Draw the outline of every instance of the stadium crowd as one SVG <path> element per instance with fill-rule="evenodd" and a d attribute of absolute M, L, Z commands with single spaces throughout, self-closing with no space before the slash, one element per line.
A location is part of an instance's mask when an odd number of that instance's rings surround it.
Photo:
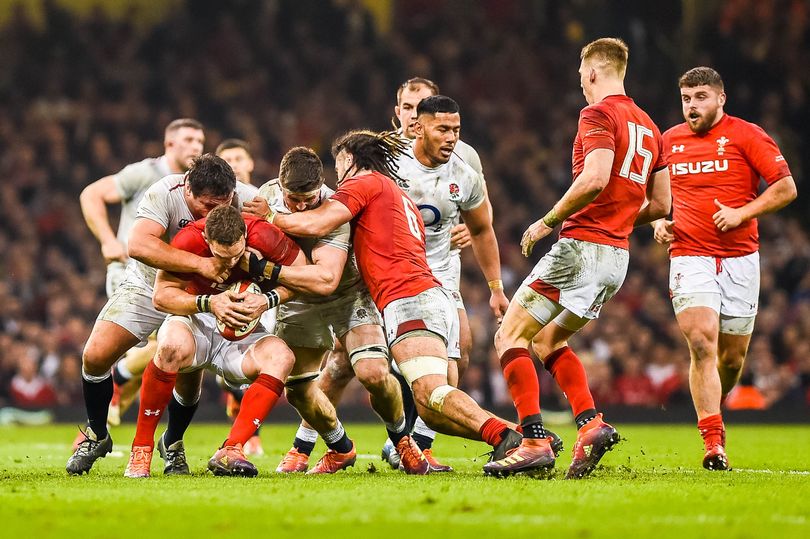
<path fill-rule="evenodd" d="M 96 315 L 104 303 L 105 268 L 98 247 L 82 217 L 77 196 L 87 184 L 144 157 L 161 155 L 163 129 L 174 117 L 197 117 L 206 127 L 206 150 L 211 152 L 224 137 L 248 139 L 256 159 L 255 184 L 276 176 L 282 154 L 296 144 L 314 148 L 329 166 L 331 140 L 344 131 L 356 127 L 386 128 L 392 115 L 397 85 L 411 76 L 427 76 L 461 104 L 462 137 L 480 152 L 493 205 L 507 292 L 512 293 L 553 239 L 539 244 L 531 260 L 520 255 L 519 238 L 525 227 L 548 209 L 570 183 L 570 149 L 579 110 L 585 105 L 572 66 L 584 41 L 606 33 L 621 35 L 632 46 L 627 88 L 663 130 L 681 121 L 676 77 L 686 65 L 714 65 L 724 76 L 732 114 L 757 122 L 779 142 L 799 186 L 800 199 L 785 211 L 760 220 L 762 267 L 761 304 L 742 385 L 752 387 L 756 398 L 735 405 L 765 408 L 777 405 L 810 406 L 810 238 L 802 185 L 807 166 L 810 76 L 805 68 L 810 52 L 810 6 L 800 0 L 733 0 L 704 6 L 697 14 L 680 13 L 680 2 L 668 10 L 648 2 L 625 2 L 620 10 L 607 2 L 569 3 L 493 0 L 460 9 L 457 1 L 394 1 L 390 29 L 356 1 L 235 2 L 228 8 L 189 1 L 155 27 L 139 28 L 129 19 L 112 20 L 100 9 L 83 18 L 45 1 L 43 24 L 37 25 L 19 7 L 0 33 L 0 301 L 0 405 L 32 409 L 81 404 L 80 356 Z M 668 255 L 646 229 L 634 233 L 629 274 L 620 294 L 602 311 L 600 323 L 588 326 L 575 338 L 598 405 L 690 406 L 687 379 L 689 354 L 676 323 L 667 292 Z M 462 288 L 475 342 L 464 388 L 485 406 L 512 404 L 491 342 L 496 327 L 487 304 L 489 292 L 471 253 L 464 251 Z M 541 377 L 545 407 L 567 408 L 551 377 Z M 367 403 L 365 392 L 356 391 L 343 402 Z"/>

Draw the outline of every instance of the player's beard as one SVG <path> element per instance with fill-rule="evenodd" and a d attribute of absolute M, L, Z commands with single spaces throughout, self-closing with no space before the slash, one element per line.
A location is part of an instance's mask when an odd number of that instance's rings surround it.
<path fill-rule="evenodd" d="M 696 123 L 693 123 L 691 116 L 687 118 L 687 123 L 692 131 L 696 134 L 702 135 L 709 131 L 714 124 L 719 109 L 714 109 L 703 114 L 698 118 Z"/>

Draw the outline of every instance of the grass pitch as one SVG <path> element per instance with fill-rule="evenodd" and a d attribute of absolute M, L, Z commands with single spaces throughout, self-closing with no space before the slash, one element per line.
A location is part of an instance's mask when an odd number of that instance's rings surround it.
<path fill-rule="evenodd" d="M 64 467 L 76 429 L 68 425 L 0 428 L 0 523 L 3 537 L 162 538 L 201 537 L 399 537 L 420 538 L 489 537 L 607 537 L 706 538 L 807 537 L 810 533 L 810 428 L 803 426 L 729 426 L 728 443 L 732 472 L 707 472 L 701 468 L 702 446 L 694 425 L 617 425 L 624 439 L 587 480 L 562 481 L 575 435 L 573 427 L 556 429 L 567 445 L 557 464 L 556 474 L 550 481 L 520 477 L 498 480 L 481 475 L 486 445 L 440 436 L 435 447 L 437 455 L 456 468 L 456 473 L 419 477 L 406 476 L 381 463 L 378 453 L 385 436 L 379 425 L 350 425 L 348 429 L 361 454 L 356 467 L 333 476 L 281 476 L 272 471 L 290 445 L 295 425 L 268 425 L 261 432 L 267 454 L 253 459 L 261 471 L 258 479 L 216 478 L 204 471 L 206 461 L 227 434 L 228 425 L 192 425 L 186 438 L 192 477 L 163 477 L 160 457 L 156 453 L 150 479 L 137 480 L 122 478 L 133 432 L 131 425 L 112 430 L 117 454 L 98 461 L 90 476 L 67 477 Z M 325 450 L 320 441 L 311 464 Z"/>

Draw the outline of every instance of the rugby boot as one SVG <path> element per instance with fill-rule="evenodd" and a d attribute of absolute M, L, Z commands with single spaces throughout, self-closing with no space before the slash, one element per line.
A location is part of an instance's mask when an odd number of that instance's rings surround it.
<path fill-rule="evenodd" d="M 706 448 L 703 460 L 703 467 L 708 470 L 713 471 L 721 471 L 730 470 L 729 463 L 723 445 L 719 444 L 714 444 Z"/>
<path fill-rule="evenodd" d="M 704 446 L 705 452 L 703 460 L 703 467 L 708 470 L 715 471 L 723 471 L 731 469 L 725 452 L 725 430 L 723 426 L 719 428 L 703 428 L 699 430 L 704 442 Z"/>
<path fill-rule="evenodd" d="M 165 461 L 164 475 L 190 475 L 190 471 L 187 462 L 183 440 L 179 440 L 167 447 L 165 444 L 165 432 L 160 438 L 157 445 L 158 450 L 161 457 Z"/>
<path fill-rule="evenodd" d="M 546 436 L 550 439 L 550 444 L 556 458 L 563 450 L 563 440 L 555 433 L 549 429 L 545 429 Z"/>
<path fill-rule="evenodd" d="M 253 456 L 260 456 L 264 455 L 264 451 L 262 445 L 261 439 L 258 435 L 254 435 L 244 444 L 244 451 L 246 455 Z"/>
<path fill-rule="evenodd" d="M 305 473 L 313 475 L 318 474 L 333 474 L 339 471 L 354 465 L 356 461 L 356 450 L 353 442 L 351 449 L 348 453 L 339 453 L 331 449 L 328 450 L 312 469 Z"/>
<path fill-rule="evenodd" d="M 428 462 L 430 467 L 430 472 L 434 473 L 437 472 L 453 472 L 453 468 L 451 466 L 443 464 L 436 459 L 432 452 L 432 448 L 427 448 L 422 451 L 425 458 Z"/>
<path fill-rule="evenodd" d="M 299 452 L 297 448 L 292 447 L 286 454 L 275 470 L 278 473 L 289 473 L 306 472 L 308 468 L 309 455 Z"/>
<path fill-rule="evenodd" d="M 221 476 L 231 476 L 254 477 L 259 474 L 257 468 L 245 458 L 242 445 L 238 443 L 232 446 L 224 446 L 217 450 L 208 462 L 208 468 L 214 475 Z"/>
<path fill-rule="evenodd" d="M 500 443 L 492 449 L 494 450 L 489 453 L 489 458 L 488 462 L 492 462 L 500 460 L 504 458 L 513 450 L 520 446 L 522 439 L 522 435 L 516 431 L 508 429 L 504 435 Z"/>
<path fill-rule="evenodd" d="M 544 438 L 523 438 L 518 447 L 509 451 L 505 458 L 486 463 L 483 468 L 485 474 L 497 477 L 506 477 L 519 473 L 527 473 L 531 475 L 538 475 L 547 474 L 555 466 L 555 456 L 551 444 L 551 437 Z"/>
<path fill-rule="evenodd" d="M 146 478 L 150 477 L 150 469 L 153 450 L 150 446 L 133 446 L 127 466 L 124 473 L 124 477 L 133 478 Z"/>
<path fill-rule="evenodd" d="M 112 451 L 113 443 L 109 434 L 103 439 L 99 441 L 93 430 L 88 426 L 83 433 L 84 439 L 80 441 L 73 454 L 69 459 L 66 465 L 66 470 L 69 474 L 78 475 L 89 472 L 96 460 L 105 456 Z"/>
<path fill-rule="evenodd" d="M 411 436 L 405 436 L 396 444 L 396 451 L 400 458 L 398 469 L 403 471 L 407 474 L 416 475 L 427 475 L 430 471 L 430 464 Z"/>
<path fill-rule="evenodd" d="M 567 479 L 577 479 L 585 477 L 591 473 L 605 453 L 613 448 L 621 439 L 619 434 L 615 428 L 603 421 L 601 413 L 577 431 L 577 439 L 573 448 L 573 458 L 565 477 Z"/>
<path fill-rule="evenodd" d="M 387 439 L 382 449 L 381 454 L 381 460 L 388 462 L 392 469 L 399 469 L 400 457 L 393 443 L 390 439 Z"/>

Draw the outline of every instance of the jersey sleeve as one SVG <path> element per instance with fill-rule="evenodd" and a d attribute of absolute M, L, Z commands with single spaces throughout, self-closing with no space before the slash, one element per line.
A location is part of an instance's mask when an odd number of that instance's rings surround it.
<path fill-rule="evenodd" d="M 468 211 L 476 208 L 484 202 L 486 195 L 483 176 L 477 172 L 472 167 L 468 167 L 468 171 L 465 180 L 466 195 L 459 206 L 462 211 Z"/>
<path fill-rule="evenodd" d="M 258 219 L 248 232 L 248 245 L 257 250 L 267 259 L 275 263 L 283 265 L 289 265 L 293 263 L 297 257 L 300 250 L 297 244 L 282 232 L 279 228 L 272 224 Z"/>
<path fill-rule="evenodd" d="M 380 192 L 381 188 L 379 181 L 374 175 L 369 174 L 352 179 L 343 183 L 330 198 L 341 203 L 348 208 L 353 217 L 360 213 L 363 209 Z"/>
<path fill-rule="evenodd" d="M 162 182 L 158 182 L 150 187 L 144 195 L 138 207 L 136 218 L 146 218 L 161 224 L 165 230 L 169 228 L 169 193 L 166 185 Z"/>
<path fill-rule="evenodd" d="M 154 181 L 154 177 L 150 169 L 150 165 L 145 162 L 141 162 L 128 165 L 123 169 L 113 176 L 115 185 L 118 193 L 124 201 L 130 200 L 138 193 L 148 188 Z"/>
<path fill-rule="evenodd" d="M 348 222 L 341 225 L 331 232 L 317 241 L 316 247 L 326 245 L 340 249 L 344 251 L 348 252 L 350 247 L 351 226 Z"/>
<path fill-rule="evenodd" d="M 607 149 L 615 151 L 616 140 L 614 125 L 608 115 L 598 108 L 592 106 L 586 108 L 581 111 L 578 128 L 578 132 L 583 146 L 583 157 L 588 155 L 592 150 L 599 149 Z"/>
<path fill-rule="evenodd" d="M 791 174 L 788 164 L 774 140 L 760 127 L 749 123 L 750 128 L 743 147 L 746 159 L 754 169 L 769 185 Z"/>
<path fill-rule="evenodd" d="M 663 137 L 657 127 L 654 131 L 654 144 L 656 145 L 657 153 L 657 157 L 652 167 L 652 173 L 658 172 L 668 166 L 668 160 L 664 151 L 664 142 Z"/>

